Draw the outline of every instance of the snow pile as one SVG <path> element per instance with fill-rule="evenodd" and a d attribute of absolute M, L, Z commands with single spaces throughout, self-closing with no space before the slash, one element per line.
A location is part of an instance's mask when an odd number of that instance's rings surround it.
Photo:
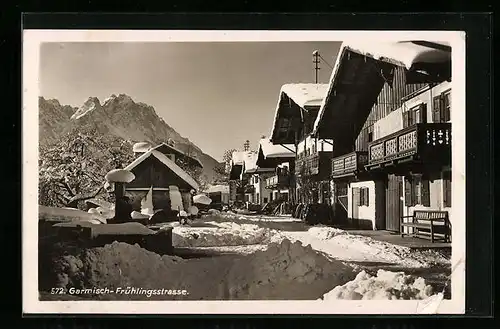
<path fill-rule="evenodd" d="M 315 300 L 336 286 L 344 284 L 356 277 L 351 268 L 338 261 L 331 261 L 308 247 L 303 247 L 298 243 L 292 244 L 287 239 L 280 244 L 272 244 L 269 249 L 245 256 L 224 256 L 193 259 L 183 259 L 172 256 L 161 256 L 134 245 L 116 242 L 102 247 L 74 251 L 68 255 L 67 250 L 61 250 L 57 255 L 52 254 L 49 265 L 41 277 L 42 289 L 52 287 L 61 287 L 82 289 L 103 288 L 114 290 L 118 287 L 139 287 L 143 289 L 185 289 L 190 294 L 182 296 L 162 295 L 121 295 L 117 294 L 95 295 L 88 294 L 82 297 L 97 299 L 120 299 L 124 300 L 139 299 L 145 300 L 164 299 L 218 300 L 223 299 L 302 299 Z"/>
<path fill-rule="evenodd" d="M 387 242 L 379 241 L 373 239 L 369 237 L 351 234 L 343 230 L 327 227 L 314 227 L 305 232 L 298 232 L 282 231 L 272 237 L 271 241 L 278 242 L 284 239 L 289 239 L 292 241 L 300 241 L 305 245 L 310 244 L 314 249 L 325 253 L 334 258 L 345 261 L 360 262 L 375 262 L 386 263 L 387 265 L 396 264 L 411 268 L 424 267 L 428 267 L 437 264 L 448 264 L 449 260 L 440 254 L 434 251 L 414 251 L 407 247 L 395 245 Z"/>
<path fill-rule="evenodd" d="M 377 276 L 372 276 L 363 271 L 358 274 L 354 280 L 342 285 L 338 286 L 323 296 L 323 300 L 336 300 L 340 299 L 355 300 L 420 300 L 428 298 L 433 295 L 433 287 L 427 284 L 423 278 L 404 274 L 403 272 L 392 272 L 378 269 Z"/>
<path fill-rule="evenodd" d="M 190 227 L 178 226 L 173 228 L 173 245 L 177 247 L 205 247 L 236 246 L 241 245 L 262 244 L 267 243 L 275 232 L 269 229 L 260 227 L 252 224 L 239 224 L 232 222 L 225 222 L 221 223 L 213 222 L 205 222 L 216 227 Z"/>
<path fill-rule="evenodd" d="M 284 240 L 279 244 L 271 244 L 266 251 L 258 251 L 250 255 L 236 259 L 226 278 L 230 282 L 229 299 L 315 299 L 333 287 L 343 284 L 354 278 L 355 274 L 351 268 L 339 261 L 330 260 L 323 255 L 315 251 L 309 246 L 304 247 L 298 242 L 292 243 L 288 240 Z"/>

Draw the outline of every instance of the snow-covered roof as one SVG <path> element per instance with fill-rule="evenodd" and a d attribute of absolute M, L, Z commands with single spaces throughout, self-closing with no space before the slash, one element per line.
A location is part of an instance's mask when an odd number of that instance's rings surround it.
<path fill-rule="evenodd" d="M 350 50 L 373 58 L 382 61 L 386 61 L 394 63 L 404 67 L 409 70 L 414 63 L 437 63 L 450 61 L 452 52 L 441 48 L 450 46 L 447 42 L 438 42 L 438 47 L 433 46 L 431 42 L 405 41 L 378 43 L 375 44 L 369 41 L 353 41 L 355 42 L 344 43 L 341 48 L 345 48 Z"/>
<path fill-rule="evenodd" d="M 271 136 L 274 136 L 281 107 L 281 102 L 284 95 L 285 95 L 296 104 L 300 107 L 305 108 L 303 107 L 315 106 L 319 107 L 322 103 L 325 96 L 328 90 L 329 84 L 296 83 L 294 84 L 286 84 L 281 87 L 276 108 L 272 127 Z"/>
<path fill-rule="evenodd" d="M 324 116 L 325 107 L 329 100 L 331 92 L 342 63 L 346 58 L 345 54 L 349 52 L 354 52 L 381 61 L 386 62 L 403 67 L 409 70 L 415 63 L 439 63 L 451 60 L 451 48 L 447 50 L 442 48 L 448 48 L 450 43 L 444 42 L 429 42 L 407 41 L 376 43 L 368 41 L 352 41 L 343 43 L 336 57 L 335 63 L 331 74 L 328 86 L 321 104 L 320 109 L 315 121 L 313 129 L 313 135 L 317 132 L 320 122 Z"/>
<path fill-rule="evenodd" d="M 249 151 L 237 151 L 232 153 L 232 164 L 235 165 L 242 165 L 244 162 L 245 157 L 248 152 Z"/>
<path fill-rule="evenodd" d="M 250 172 L 256 170 L 257 168 L 257 166 L 256 161 L 257 163 L 258 154 L 255 152 L 249 152 L 245 155 L 244 160 L 244 173 Z"/>
<path fill-rule="evenodd" d="M 260 168 L 257 164 L 258 157 L 258 153 L 253 151 L 252 152 L 248 152 L 246 156 L 245 156 L 243 168 L 243 174 L 251 174 L 255 173 L 271 171 L 275 169 L 273 168 Z"/>
<path fill-rule="evenodd" d="M 167 156 L 160 152 L 153 149 L 145 153 L 140 156 L 127 166 L 123 169 L 130 171 L 145 160 L 151 156 L 153 156 L 156 158 L 171 170 L 179 177 L 189 184 L 193 189 L 198 190 L 199 186 L 197 182 L 186 172 L 171 160 Z"/>
<path fill-rule="evenodd" d="M 207 188 L 204 192 L 207 193 L 215 193 L 219 192 L 224 193 L 229 193 L 229 187 L 228 185 L 224 185 L 221 184 L 217 185 L 212 185 Z"/>
<path fill-rule="evenodd" d="M 295 145 L 291 144 L 283 144 L 285 145 L 278 144 L 276 145 L 272 144 L 268 138 L 260 139 L 259 146 L 259 153 L 261 150 L 265 158 L 295 158 Z"/>
<path fill-rule="evenodd" d="M 194 161 L 198 163 L 201 168 L 203 168 L 203 165 L 199 159 L 193 154 L 194 155 L 189 155 L 185 152 L 179 149 L 174 146 L 170 145 L 167 143 L 164 142 L 151 148 L 151 150 L 156 150 L 160 148 L 161 147 L 165 147 L 169 148 L 175 152 L 193 160 Z"/>
<path fill-rule="evenodd" d="M 311 106 L 320 106 L 328 87 L 328 84 L 299 83 L 295 84 L 286 84 L 282 86 L 280 94 L 283 93 L 287 95 L 291 99 L 300 107 Z"/>

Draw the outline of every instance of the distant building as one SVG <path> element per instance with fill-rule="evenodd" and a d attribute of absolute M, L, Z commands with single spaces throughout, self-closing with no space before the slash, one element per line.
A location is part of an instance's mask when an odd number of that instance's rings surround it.
<path fill-rule="evenodd" d="M 295 154 L 296 152 L 295 145 L 291 144 L 283 145 L 274 145 L 266 138 L 264 138 L 259 141 L 259 148 L 257 160 L 257 166 L 263 168 L 273 168 L 274 170 L 271 176 L 266 178 L 264 184 L 265 189 L 271 190 L 269 201 L 275 201 L 280 200 L 284 202 L 292 202 L 292 196 L 294 193 L 295 182 L 293 173 L 295 169 Z"/>

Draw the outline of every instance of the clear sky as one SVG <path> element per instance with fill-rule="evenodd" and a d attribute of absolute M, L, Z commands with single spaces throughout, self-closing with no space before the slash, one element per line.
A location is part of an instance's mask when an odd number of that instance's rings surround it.
<path fill-rule="evenodd" d="M 98 97 L 101 102 L 110 95 L 124 93 L 130 96 L 136 101 L 146 103 L 154 107 L 158 115 L 183 136 L 188 138 L 205 152 L 220 161 L 225 150 L 232 148 L 241 149 L 245 140 L 250 140 L 252 149 L 262 135 L 269 136 L 281 85 L 288 83 L 314 83 L 314 68 L 312 53 L 316 49 L 330 65 L 320 62 L 319 83 L 327 83 L 341 42 L 280 42 L 258 43 L 249 42 L 227 43 L 44 43 L 41 49 L 40 85 L 41 95 L 48 99 L 55 98 L 65 105 L 80 106 L 90 96 Z"/>

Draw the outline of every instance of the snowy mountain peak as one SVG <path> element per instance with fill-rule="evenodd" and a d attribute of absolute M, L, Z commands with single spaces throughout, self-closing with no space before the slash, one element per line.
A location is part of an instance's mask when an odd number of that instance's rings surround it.
<path fill-rule="evenodd" d="M 101 107 L 99 99 L 96 97 L 89 97 L 85 103 L 71 116 L 71 119 L 78 119 L 84 116 L 97 108 Z"/>
<path fill-rule="evenodd" d="M 102 106 L 105 106 L 109 104 L 117 98 L 118 97 L 114 94 L 111 95 L 104 100 Z"/>

